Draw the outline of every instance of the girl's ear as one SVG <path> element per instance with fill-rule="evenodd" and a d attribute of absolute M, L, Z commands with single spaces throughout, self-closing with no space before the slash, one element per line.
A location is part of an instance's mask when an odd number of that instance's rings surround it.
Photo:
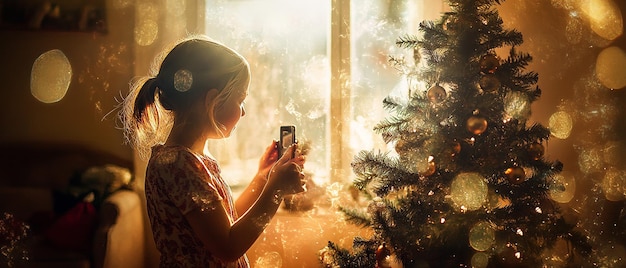
<path fill-rule="evenodd" d="M 216 98 L 219 93 L 220 92 L 216 89 L 209 89 L 205 95 L 204 106 L 207 107 L 209 106 L 212 101 Z"/>

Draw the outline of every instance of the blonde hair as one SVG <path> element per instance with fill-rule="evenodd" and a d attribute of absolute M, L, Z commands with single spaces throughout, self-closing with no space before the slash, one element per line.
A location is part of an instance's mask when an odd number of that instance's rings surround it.
<path fill-rule="evenodd" d="M 250 81 L 250 75 L 249 64 L 240 54 L 228 47 L 205 36 L 192 36 L 179 41 L 171 50 L 166 50 L 156 57 L 147 77 L 141 77 L 131 81 L 130 91 L 127 97 L 122 101 L 119 116 L 124 132 L 125 139 L 137 150 L 140 156 L 145 157 L 149 155 L 150 148 L 165 141 L 170 131 L 175 117 L 183 119 L 193 113 L 194 103 L 205 100 L 204 96 L 209 89 L 216 89 L 220 92 L 209 104 L 208 118 L 210 125 L 216 133 L 223 137 L 224 126 L 215 120 L 214 114 L 216 110 L 220 109 L 224 102 L 230 98 L 234 91 L 247 88 Z"/>

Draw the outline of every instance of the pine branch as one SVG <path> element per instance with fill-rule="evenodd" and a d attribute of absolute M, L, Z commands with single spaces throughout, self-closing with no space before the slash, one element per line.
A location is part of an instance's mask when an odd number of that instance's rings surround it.
<path fill-rule="evenodd" d="M 401 48 L 409 49 L 413 49 L 417 47 L 418 47 L 419 41 L 418 37 L 414 35 L 406 34 L 407 35 L 400 36 L 396 41 L 396 45 Z"/>
<path fill-rule="evenodd" d="M 355 174 L 359 177 L 372 177 L 368 184 L 372 186 L 372 191 L 379 196 L 384 196 L 394 189 L 399 189 L 414 182 L 415 174 L 410 173 L 401 168 L 397 160 L 387 157 L 387 153 L 378 153 L 367 151 L 362 151 L 357 155 L 352 163 L 352 167 Z"/>
<path fill-rule="evenodd" d="M 330 241 L 329 241 L 327 246 L 330 251 L 327 253 L 331 255 L 334 262 L 338 267 L 347 268 L 355 268 L 370 267 L 374 267 L 375 263 L 375 259 L 370 257 L 374 255 L 374 250 L 368 249 L 360 251 L 353 255 L 347 250 L 340 247 L 336 244 Z M 336 267 L 334 264 L 332 267 Z"/>
<path fill-rule="evenodd" d="M 396 112 L 403 108 L 401 104 L 394 98 L 390 96 L 388 96 L 384 98 L 383 103 L 383 108 L 390 112 L 391 113 Z"/>
<path fill-rule="evenodd" d="M 346 221 L 354 225 L 361 227 L 370 227 L 372 224 L 372 219 L 365 213 L 356 209 L 352 209 L 341 206 L 340 207 L 339 205 L 338 210 L 342 212 L 346 218 Z"/>

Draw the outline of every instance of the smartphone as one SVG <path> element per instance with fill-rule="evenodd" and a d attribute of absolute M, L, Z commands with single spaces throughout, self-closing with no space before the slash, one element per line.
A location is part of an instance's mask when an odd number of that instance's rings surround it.
<path fill-rule="evenodd" d="M 282 156 L 292 144 L 296 143 L 296 131 L 295 126 L 291 125 L 287 125 L 285 126 L 281 126 L 280 129 L 278 148 L 278 153 L 279 153 L 278 157 L 281 158 Z M 291 158 L 292 158 L 296 155 L 292 155 Z"/>

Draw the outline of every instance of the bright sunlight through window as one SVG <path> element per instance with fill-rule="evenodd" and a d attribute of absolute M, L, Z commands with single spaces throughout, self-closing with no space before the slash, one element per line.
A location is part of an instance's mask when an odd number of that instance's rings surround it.
<path fill-rule="evenodd" d="M 390 55 L 397 56 L 404 51 L 395 47 L 394 40 L 406 33 L 416 34 L 417 24 L 429 16 L 434 19 L 442 11 L 441 1 L 430 1 L 426 4 L 416 0 L 394 1 L 378 0 L 374 1 L 340 0 L 329 1 L 309 0 L 251 0 L 239 1 L 213 0 L 206 2 L 206 18 L 205 25 L 207 35 L 234 48 L 247 58 L 251 65 L 252 79 L 250 94 L 245 105 L 247 113 L 230 139 L 216 141 L 209 145 L 211 151 L 221 162 L 225 176 L 237 192 L 237 185 L 253 176 L 257 169 L 258 157 L 272 140 L 278 138 L 279 125 L 296 125 L 298 141 L 310 144 L 311 148 L 305 169 L 312 173 L 316 184 L 324 185 L 334 181 L 350 181 L 349 175 L 340 177 L 334 176 L 332 170 L 337 168 L 333 161 L 341 160 L 340 166 L 348 169 L 352 156 L 360 150 L 385 147 L 382 138 L 371 130 L 386 114 L 382 107 L 382 101 L 388 94 L 404 94 L 405 83 L 399 71 L 391 67 L 387 60 Z M 347 27 L 347 30 L 333 31 L 334 26 Z M 346 82 L 333 87 L 333 79 Z M 349 56 L 341 55 L 338 50 L 350 52 Z M 339 67 L 332 66 L 333 59 L 337 59 Z M 407 13 L 407 10 L 423 12 Z M 336 130 L 340 124 L 343 131 Z"/>

